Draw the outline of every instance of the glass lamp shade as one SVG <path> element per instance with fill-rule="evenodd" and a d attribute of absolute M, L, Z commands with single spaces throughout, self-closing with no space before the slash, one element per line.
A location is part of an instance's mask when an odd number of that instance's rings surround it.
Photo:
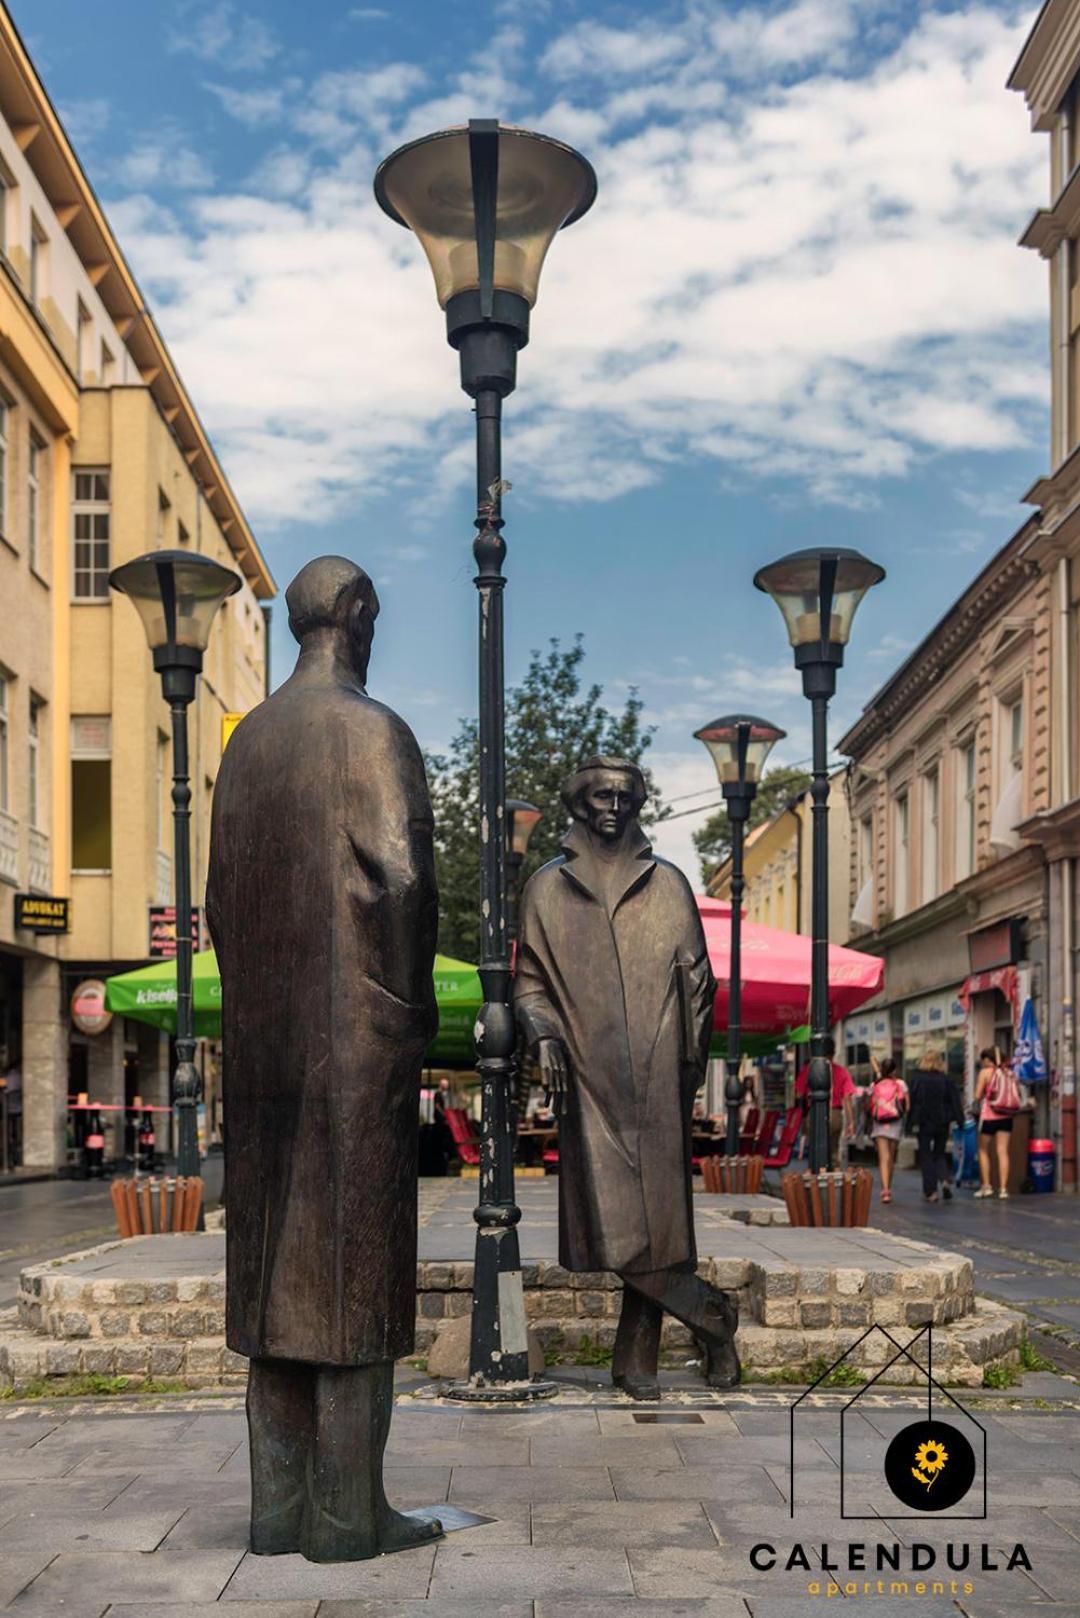
<path fill-rule="evenodd" d="M 755 716 L 736 714 L 718 718 L 694 733 L 695 738 L 703 742 L 713 759 L 720 783 L 759 783 L 762 779 L 766 762 L 775 743 L 786 736 L 786 732 Z M 740 740 L 745 735 L 745 752 L 742 771 L 740 772 Z"/>
<path fill-rule="evenodd" d="M 535 303 L 541 267 L 556 232 L 585 213 L 596 196 L 596 177 L 590 164 L 575 149 L 543 135 L 510 126 L 498 126 L 498 176 L 495 211 L 494 288 L 522 296 L 531 307 Z M 468 128 L 461 126 L 436 133 L 399 148 L 380 165 L 374 182 L 377 202 L 392 219 L 412 229 L 422 244 L 434 274 L 438 301 L 443 308 L 456 294 L 479 287 L 479 247 Z"/>
<path fill-rule="evenodd" d="M 142 621 L 151 651 L 164 652 L 177 646 L 202 653 L 206 649 L 213 620 L 224 599 L 241 588 L 241 576 L 205 556 L 181 550 L 163 550 L 144 555 L 113 569 L 109 576 L 110 586 L 131 599 Z"/>
<path fill-rule="evenodd" d="M 532 834 L 536 826 L 543 818 L 542 812 L 534 806 L 520 800 L 509 799 L 505 802 L 509 852 L 520 858 L 524 858 Z"/>
<path fill-rule="evenodd" d="M 755 586 L 772 597 L 783 614 L 791 645 L 796 648 L 825 642 L 841 646 L 847 645 L 855 612 L 866 591 L 885 577 L 884 569 L 852 549 L 810 549 L 791 554 L 759 570 L 754 579 Z M 832 597 L 827 607 L 822 603 L 825 592 Z M 828 615 L 828 623 L 822 626 L 823 609 Z"/>

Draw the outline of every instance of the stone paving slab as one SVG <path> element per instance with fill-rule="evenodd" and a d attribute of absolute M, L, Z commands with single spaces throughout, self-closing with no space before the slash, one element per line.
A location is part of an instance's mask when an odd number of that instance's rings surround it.
<path fill-rule="evenodd" d="M 257 1558 L 245 1552 L 248 1506 L 243 1444 L 223 1470 L 175 1465 L 187 1439 L 204 1465 L 235 1442 L 244 1417 L 235 1397 L 185 1402 L 186 1412 L 94 1405 L 36 1413 L 0 1410 L 9 1459 L 48 1445 L 57 1460 L 136 1456 L 135 1472 L 117 1494 L 107 1473 L 99 1507 L 77 1494 L 8 1518 L 51 1541 L 23 1552 L 0 1537 L 0 1610 L 56 1618 L 102 1618 L 126 1611 L 138 1618 L 203 1618 L 225 1604 L 258 1618 L 453 1618 L 661 1617 L 793 1618 L 845 1599 L 806 1596 L 808 1574 L 751 1568 L 748 1550 L 762 1540 L 783 1548 L 797 1538 L 813 1548 L 857 1539 L 907 1546 L 918 1540 L 938 1547 L 958 1536 L 1000 1547 L 1023 1539 L 1033 1562 L 1032 1575 L 985 1575 L 971 1603 L 906 1598 L 903 1610 L 917 1618 L 954 1611 L 971 1618 L 1066 1612 L 1080 1566 L 1080 1416 L 999 1409 L 986 1418 L 1002 1456 L 986 1526 L 925 1519 L 843 1524 L 825 1496 L 839 1478 L 831 1453 L 844 1394 L 802 1407 L 795 1523 L 788 1516 L 786 1465 L 787 1408 L 775 1394 L 756 1404 L 741 1393 L 727 1404 L 699 1408 L 700 1426 L 638 1424 L 625 1401 L 505 1410 L 398 1404 L 394 1439 L 425 1459 L 387 1471 L 391 1498 L 411 1504 L 432 1484 L 497 1521 L 377 1562 L 315 1566 L 297 1557 Z M 871 1409 L 872 1431 L 884 1437 L 922 1409 L 895 1394 Z M 559 1445 L 575 1457 L 591 1444 L 593 1465 L 556 1465 L 550 1457 Z M 530 1459 L 520 1464 L 482 1465 L 495 1446 Z M 440 1445 L 447 1459 L 434 1467 L 426 1457 Z M 154 1550 L 149 1543 L 173 1516 Z M 48 1479 L 26 1487 L 48 1492 Z"/>

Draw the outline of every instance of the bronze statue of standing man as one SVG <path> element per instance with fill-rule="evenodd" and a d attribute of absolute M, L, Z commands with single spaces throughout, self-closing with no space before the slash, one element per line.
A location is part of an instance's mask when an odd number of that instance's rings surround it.
<path fill-rule="evenodd" d="M 638 819 L 647 794 L 642 770 L 623 758 L 593 757 L 563 785 L 563 799 L 573 821 L 561 854 L 534 874 L 523 891 L 513 1003 L 520 1029 L 560 1112 L 560 1264 L 572 1271 L 615 1270 L 623 1280 L 624 1294 L 613 1359 L 613 1381 L 635 1399 L 659 1398 L 657 1371 L 663 1313 L 668 1312 L 689 1326 L 702 1347 L 708 1381 L 719 1388 L 737 1385 L 740 1371 L 734 1340 L 738 1312 L 728 1296 L 697 1278 L 692 1193 L 691 1120 L 693 1097 L 704 1077 L 716 993 L 700 918 L 689 884 L 677 868 L 655 855 Z"/>
<path fill-rule="evenodd" d="M 251 1361 L 248 1400 L 252 1480 L 251 1548 L 262 1555 L 299 1551 L 312 1561 L 360 1560 L 437 1536 L 441 1526 L 392 1511 L 383 1490 L 382 1461 L 392 1411 L 394 1361 L 414 1347 L 418 1098 L 422 1056 L 437 1024 L 432 974 L 437 922 L 432 816 L 421 753 L 408 727 L 364 689 L 378 603 L 369 575 L 346 558 L 324 557 L 305 565 L 287 591 L 290 628 L 301 646 L 295 673 L 237 727 L 222 760 L 214 797 L 207 912 L 221 970 L 227 1184 L 227 1342 Z"/>

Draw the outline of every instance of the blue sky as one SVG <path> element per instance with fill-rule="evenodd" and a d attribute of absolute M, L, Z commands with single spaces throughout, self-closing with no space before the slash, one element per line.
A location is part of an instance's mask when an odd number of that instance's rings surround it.
<path fill-rule="evenodd" d="M 471 116 L 498 116 L 573 141 L 594 161 L 601 187 L 592 213 L 553 244 L 505 427 L 508 678 L 520 675 L 531 648 L 585 631 L 589 671 L 615 703 L 635 684 L 657 729 L 654 759 L 661 785 L 680 807 L 713 801 L 709 761 L 690 731 L 720 712 L 749 706 L 790 731 L 779 761 L 807 755 L 807 719 L 778 613 L 750 584 L 755 567 L 787 550 L 828 541 L 859 546 L 890 575 L 862 608 L 835 706 L 834 736 L 1026 515 L 1019 498 L 1048 462 L 1045 266 L 1014 242 L 1046 191 L 1045 138 L 1031 135 L 1022 99 L 1003 88 L 1035 7 L 905 0 L 779 0 L 608 5 L 557 0 L 391 0 L 386 4 L 108 0 L 8 0 L 147 294 L 282 588 L 308 557 L 331 549 L 357 558 L 379 581 L 383 604 L 370 684 L 436 749 L 475 706 L 475 602 L 470 570 L 472 422 L 418 244 L 376 210 L 369 185 L 376 162 L 402 140 Z M 661 832 L 660 848 L 694 872 L 687 816 Z M 279 609 L 273 649 L 278 679 L 292 666 L 292 644 Z"/>

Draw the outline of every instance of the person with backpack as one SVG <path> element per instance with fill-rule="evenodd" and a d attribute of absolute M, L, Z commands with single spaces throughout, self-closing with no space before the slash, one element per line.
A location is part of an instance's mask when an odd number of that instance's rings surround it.
<path fill-rule="evenodd" d="M 924 1197 L 928 1202 L 937 1203 L 940 1190 L 945 1200 L 951 1200 L 950 1139 L 951 1124 L 964 1122 L 964 1110 L 958 1086 L 948 1074 L 942 1053 L 928 1050 L 911 1078 L 911 1123 L 918 1137 L 918 1157 L 923 1180 Z"/>
<path fill-rule="evenodd" d="M 897 1153 L 910 1100 L 907 1087 L 897 1073 L 897 1066 L 893 1057 L 886 1057 L 879 1063 L 872 1058 L 874 1080 L 870 1091 L 868 1109 L 871 1122 L 871 1134 L 876 1146 L 881 1183 L 881 1203 L 890 1203 L 892 1199 L 891 1185 Z"/>
<path fill-rule="evenodd" d="M 991 1161 L 992 1149 L 996 1152 L 999 1186 L 998 1197 L 1004 1199 L 1009 1196 L 1008 1187 L 1011 1137 L 1014 1116 L 1022 1108 L 1018 1083 L 1011 1067 L 1007 1066 L 999 1048 L 995 1046 L 982 1051 L 974 1101 L 980 1107 L 978 1149 L 981 1185 L 974 1195 L 978 1199 L 993 1197 Z"/>

